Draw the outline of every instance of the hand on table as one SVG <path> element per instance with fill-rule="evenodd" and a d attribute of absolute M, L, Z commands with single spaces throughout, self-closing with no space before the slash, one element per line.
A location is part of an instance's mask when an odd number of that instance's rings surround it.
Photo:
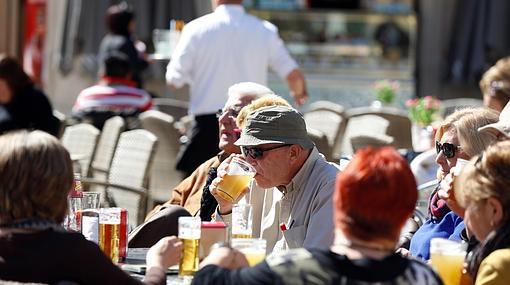
<path fill-rule="evenodd" d="M 173 236 L 169 236 L 161 239 L 154 245 L 150 248 L 147 254 L 146 260 L 147 268 L 156 267 L 160 267 L 165 270 L 170 266 L 178 264 L 181 257 L 183 244 L 177 237 Z"/>
<path fill-rule="evenodd" d="M 204 259 L 200 265 L 201 268 L 211 264 L 219 266 L 224 268 L 231 269 L 235 269 L 249 266 L 248 262 L 244 254 L 237 250 L 227 247 L 221 247 L 212 250 L 208 256 Z"/>

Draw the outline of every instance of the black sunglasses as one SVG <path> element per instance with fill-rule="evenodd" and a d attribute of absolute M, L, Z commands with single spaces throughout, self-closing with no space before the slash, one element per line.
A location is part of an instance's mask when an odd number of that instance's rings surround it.
<path fill-rule="evenodd" d="M 230 108 L 223 110 L 224 109 L 219 109 L 216 113 L 217 120 L 223 116 L 227 113 L 228 113 L 228 115 L 235 119 L 238 115 L 240 111 L 243 108 Z"/>
<path fill-rule="evenodd" d="M 437 140 L 435 145 L 436 147 L 436 153 L 439 154 L 442 150 L 443 152 L 443 154 L 448 158 L 452 158 L 455 156 L 456 152 L 457 151 L 461 150 L 461 147 L 460 146 L 456 146 L 450 143 L 445 143 L 441 144 Z"/>
<path fill-rule="evenodd" d="M 249 156 L 254 159 L 262 158 L 265 152 L 292 145 L 290 144 L 282 144 L 284 145 L 280 145 L 270 148 L 266 149 L 262 149 L 254 147 L 250 147 L 242 146 L 241 149 L 242 153 L 245 157 Z"/>

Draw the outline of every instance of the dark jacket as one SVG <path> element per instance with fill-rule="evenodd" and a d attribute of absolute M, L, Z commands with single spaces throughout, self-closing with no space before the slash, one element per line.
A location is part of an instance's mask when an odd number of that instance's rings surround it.
<path fill-rule="evenodd" d="M 41 91 L 31 86 L 29 86 L 22 91 L 15 94 L 11 102 L 2 106 L 5 109 L 6 113 L 0 120 L 0 134 L 12 130 L 20 129 L 41 130 L 51 134 L 57 137 L 60 124 L 59 120 L 53 116 L 53 112 L 51 104 L 45 94 Z"/>

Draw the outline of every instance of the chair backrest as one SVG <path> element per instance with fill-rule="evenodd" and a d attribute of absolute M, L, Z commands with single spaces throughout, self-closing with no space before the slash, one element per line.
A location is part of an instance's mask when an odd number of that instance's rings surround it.
<path fill-rule="evenodd" d="M 340 157 L 340 146 L 343 135 L 345 131 L 346 119 L 343 113 L 339 113 L 339 109 L 333 110 L 321 107 L 309 111 L 304 114 L 304 119 L 308 128 L 309 128 L 321 131 L 327 136 L 330 147 L 332 151 L 332 156 Z"/>
<path fill-rule="evenodd" d="M 65 129 L 62 139 L 61 138 L 62 143 L 70 153 L 73 160 L 78 161 L 81 169 L 81 174 L 84 176 L 88 176 L 90 164 L 95 151 L 100 131 L 96 128 L 89 124 L 82 123 L 76 125 L 70 126 Z"/>
<path fill-rule="evenodd" d="M 59 127 L 57 135 L 58 138 L 61 138 L 67 125 L 66 115 L 57 110 L 53 110 L 53 115 L 59 122 Z"/>
<path fill-rule="evenodd" d="M 105 123 L 97 144 L 97 148 L 91 166 L 92 176 L 95 177 L 94 175 L 98 172 L 101 173 L 108 173 L 112 160 L 119 138 L 121 133 L 125 127 L 125 123 L 123 118 L 119 116 L 115 116 L 115 117 L 108 119 Z"/>
<path fill-rule="evenodd" d="M 342 145 L 341 152 L 342 156 L 348 155 L 352 155 L 354 152 L 352 148 L 351 138 L 354 137 L 364 135 L 382 135 L 386 134 L 386 129 L 388 128 L 389 122 L 385 119 L 381 117 L 372 115 L 365 115 L 351 118 L 347 121 L 347 125 L 342 141 Z"/>
<path fill-rule="evenodd" d="M 325 156 L 326 160 L 331 161 L 333 160 L 332 156 L 332 149 L 329 143 L 328 138 L 325 133 L 319 130 L 316 130 L 311 128 L 307 128 L 308 135 L 312 140 L 319 151 L 321 153 Z"/>
<path fill-rule="evenodd" d="M 393 143 L 394 139 L 390 136 L 384 134 L 380 134 L 376 135 L 370 134 L 372 135 L 359 135 L 351 137 L 350 139 L 352 147 L 354 153 L 358 151 L 359 149 L 367 147 L 378 147 L 389 146 L 393 145 Z"/>
<path fill-rule="evenodd" d="M 385 134 L 394 138 L 393 146 L 398 149 L 413 149 L 411 128 L 412 124 L 406 112 L 395 108 L 385 107 L 362 107 L 350 109 L 346 113 L 349 120 L 356 117 L 370 115 L 381 117 L 388 121 L 388 125 Z"/>
<path fill-rule="evenodd" d="M 471 98 L 456 98 L 454 99 L 450 99 L 442 100 L 441 103 L 439 113 L 440 114 L 442 118 L 444 118 L 454 112 L 458 109 L 460 109 L 464 107 L 479 107 L 483 106 L 483 100 L 479 99 Z"/>
<path fill-rule="evenodd" d="M 139 117 L 143 128 L 153 133 L 158 139 L 158 147 L 151 170 L 149 186 L 153 200 L 157 202 L 164 202 L 170 199 L 171 189 L 179 183 L 183 179 L 182 175 L 175 167 L 177 155 L 181 145 L 179 140 L 181 135 L 178 130 L 174 127 L 174 118 L 167 114 L 154 110 L 143 112 Z"/>
<path fill-rule="evenodd" d="M 188 102 L 183 101 L 170 98 L 153 98 L 153 109 L 160 111 L 164 113 L 172 116 L 175 120 L 179 120 L 182 117 L 187 115 L 188 111 Z"/>
<path fill-rule="evenodd" d="M 129 217 L 130 224 L 136 225 L 142 222 L 149 206 L 151 206 L 147 204 L 151 201 L 148 186 L 149 170 L 151 166 L 157 145 L 157 137 L 148 131 L 139 129 L 121 133 L 113 158 L 108 177 L 108 182 L 134 188 L 140 188 L 146 191 L 136 192 L 127 191 L 119 188 L 109 187 L 108 191 L 115 202 L 117 206 L 127 209 Z"/>

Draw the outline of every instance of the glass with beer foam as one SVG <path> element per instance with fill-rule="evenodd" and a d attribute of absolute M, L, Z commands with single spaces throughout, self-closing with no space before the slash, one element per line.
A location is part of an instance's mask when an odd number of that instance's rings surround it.
<path fill-rule="evenodd" d="M 222 181 L 218 185 L 218 195 L 224 199 L 232 202 L 236 201 L 239 196 L 245 188 L 249 186 L 251 179 L 255 176 L 256 172 L 254 168 L 250 164 L 238 157 L 233 157 L 229 164 L 227 174 L 223 177 Z"/>
<path fill-rule="evenodd" d="M 430 243 L 430 254 L 431 258 L 430 261 L 432 266 L 438 273 L 445 285 L 456 285 L 460 284 L 461 276 L 467 248 L 467 243 L 463 243 L 442 238 L 433 238 Z"/>
<path fill-rule="evenodd" d="M 250 266 L 254 266 L 264 260 L 266 255 L 266 244 L 267 244 L 265 239 L 256 239 L 250 238 L 246 239 L 244 238 L 238 239 L 240 238 L 234 238 L 231 242 L 233 248 L 237 249 L 244 254 Z"/>
<path fill-rule="evenodd" d="M 253 220 L 252 208 L 253 208 L 251 204 L 234 204 L 232 211 L 232 221 L 231 225 L 232 231 L 232 238 L 252 238 L 252 218 Z"/>
<path fill-rule="evenodd" d="M 179 276 L 182 277 L 192 276 L 198 269 L 199 261 L 199 245 L 201 234 L 201 221 L 200 217 L 179 217 L 178 222 L 179 233 L 178 236 L 183 244 L 183 253 L 180 260 L 179 267 Z"/>

